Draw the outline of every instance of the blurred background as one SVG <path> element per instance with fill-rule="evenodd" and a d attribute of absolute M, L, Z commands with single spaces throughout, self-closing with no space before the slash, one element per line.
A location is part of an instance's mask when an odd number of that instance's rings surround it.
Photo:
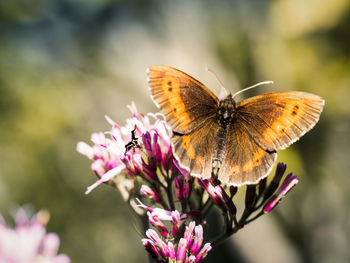
<path fill-rule="evenodd" d="M 10 219 L 10 211 L 18 205 L 31 204 L 34 211 L 45 208 L 52 214 L 48 230 L 59 234 L 61 241 L 60 252 L 68 254 L 74 262 L 146 262 L 145 253 L 140 241 L 141 235 L 138 223 L 118 193 L 104 184 L 86 196 L 85 189 L 97 179 L 90 169 L 90 160 L 75 151 L 77 141 L 89 142 L 92 131 L 107 131 L 110 127 L 104 118 L 105 113 L 122 126 L 131 115 L 125 106 L 134 100 L 140 112 L 157 111 L 149 96 L 145 71 L 148 66 L 157 64 L 174 66 L 199 79 L 218 95 L 220 88 L 214 77 L 206 71 L 207 66 L 214 70 L 230 93 L 264 80 L 272 80 L 276 83 L 244 93 L 240 99 L 257 94 L 276 91 L 301 90 L 317 94 L 325 98 L 326 104 L 319 123 L 297 143 L 286 150 L 279 152 L 279 160 L 288 163 L 287 171 L 296 173 L 301 180 L 297 186 L 270 215 L 261 218 L 242 230 L 222 246 L 210 253 L 207 262 L 213 262 L 221 257 L 223 262 L 350 262 L 350 161 L 350 0 L 209 1 L 105 0 L 1 0 L 0 7 L 0 212 L 6 219 Z"/>

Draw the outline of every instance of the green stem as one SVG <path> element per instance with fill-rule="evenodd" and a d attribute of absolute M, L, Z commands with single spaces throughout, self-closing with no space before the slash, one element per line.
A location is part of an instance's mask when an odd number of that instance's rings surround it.
<path fill-rule="evenodd" d="M 230 221 L 231 223 L 228 225 L 226 225 L 226 230 L 224 234 L 216 238 L 210 242 L 212 245 L 214 247 L 220 244 L 232 235 L 242 228 L 247 224 L 253 221 L 255 219 L 262 215 L 260 213 L 253 218 L 247 221 L 245 220 L 256 210 L 254 208 L 250 209 L 246 209 L 244 210 L 242 215 L 238 222 L 235 215 Z M 232 228 L 232 220 L 234 221 L 235 227 Z M 227 215 L 224 215 L 226 221 L 225 221 L 227 224 Z"/>
<path fill-rule="evenodd" d="M 172 180 L 167 180 L 167 184 L 168 184 L 166 188 L 165 187 L 167 195 L 169 204 L 171 211 L 174 211 L 175 210 L 175 206 L 172 192 Z"/>
<path fill-rule="evenodd" d="M 202 213 L 203 218 L 206 217 L 211 208 L 214 204 L 214 203 L 210 197 L 208 197 L 208 199 L 203 206 Z"/>

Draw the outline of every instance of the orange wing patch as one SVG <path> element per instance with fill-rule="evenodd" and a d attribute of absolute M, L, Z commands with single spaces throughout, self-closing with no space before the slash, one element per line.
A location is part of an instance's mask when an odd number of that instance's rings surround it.
<path fill-rule="evenodd" d="M 174 125 L 176 128 L 179 127 L 179 130 L 184 130 L 189 128 L 189 124 L 192 120 L 186 111 L 186 108 L 181 97 L 180 90 L 180 81 L 177 77 L 163 73 L 161 77 L 160 75 L 156 80 L 150 81 L 151 85 L 154 87 L 152 91 L 155 100 L 164 114 L 168 119 L 170 125 Z"/>
<path fill-rule="evenodd" d="M 185 134 L 190 132 L 198 126 L 200 125 L 212 115 L 216 113 L 218 101 L 215 95 L 211 91 L 198 81 L 179 70 L 166 66 L 153 66 L 148 69 L 148 79 L 153 99 L 164 115 L 174 131 Z"/>
<path fill-rule="evenodd" d="M 244 163 L 242 167 L 242 171 L 247 173 L 248 172 L 252 171 L 255 167 L 260 166 L 262 163 L 262 158 L 266 153 L 267 155 L 266 151 L 259 147 L 255 153 L 254 152 L 253 159 L 248 161 Z"/>
<path fill-rule="evenodd" d="M 166 75 L 162 81 L 163 95 L 166 99 L 168 103 L 162 105 L 164 106 L 160 108 L 166 112 L 172 112 L 172 116 L 173 116 L 180 122 L 188 123 L 192 120 L 186 111 L 186 108 L 181 97 L 180 90 L 180 83 L 179 79 L 175 77 L 170 75 Z M 186 125 L 185 128 L 189 128 Z"/>
<path fill-rule="evenodd" d="M 195 151 L 191 143 L 190 144 L 191 140 L 191 139 L 190 135 L 183 135 L 182 137 L 182 141 L 181 145 L 186 151 L 186 155 L 191 159 L 195 159 L 196 156 Z"/>
<path fill-rule="evenodd" d="M 289 130 L 292 126 L 299 127 L 297 123 L 299 119 L 305 115 L 307 111 L 303 104 L 299 101 L 292 100 L 286 102 L 283 109 L 282 113 L 277 120 L 273 121 L 270 127 L 263 132 L 263 136 L 269 144 L 273 144 L 275 140 L 275 137 L 284 136 Z"/>

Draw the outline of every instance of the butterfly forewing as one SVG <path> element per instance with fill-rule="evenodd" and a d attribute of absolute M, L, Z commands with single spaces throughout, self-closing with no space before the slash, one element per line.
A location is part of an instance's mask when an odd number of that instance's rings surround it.
<path fill-rule="evenodd" d="M 216 114 L 218 105 L 218 99 L 210 90 L 197 80 L 177 69 L 167 66 L 153 66 L 148 69 L 149 86 L 151 90 L 153 99 L 160 108 L 169 123 L 175 132 L 185 134 L 190 132 L 202 124 L 209 117 Z"/>
<path fill-rule="evenodd" d="M 256 96 L 243 101 L 237 106 L 236 113 L 237 122 L 242 123 L 246 130 L 255 141 L 259 145 L 266 150 L 273 151 L 284 149 L 297 140 L 314 126 L 319 119 L 324 103 L 323 99 L 319 96 L 304 92 L 290 91 L 292 92 L 278 92 Z"/>
<path fill-rule="evenodd" d="M 229 128 L 227 136 L 228 139 L 225 150 L 224 158 L 219 170 L 218 179 L 225 184 L 239 186 L 245 184 L 256 184 L 261 179 L 267 176 L 276 160 L 277 156 L 276 152 L 267 152 L 262 148 L 252 139 L 244 126 L 239 122 L 235 122 Z"/>

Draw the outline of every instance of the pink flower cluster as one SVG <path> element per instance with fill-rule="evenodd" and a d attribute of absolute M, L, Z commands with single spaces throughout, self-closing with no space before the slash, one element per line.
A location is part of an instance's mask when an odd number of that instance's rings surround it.
<path fill-rule="evenodd" d="M 199 262 L 203 260 L 211 249 L 211 243 L 206 243 L 202 248 L 203 238 L 203 228 L 200 224 L 196 226 L 195 222 L 191 221 L 184 231 L 183 236 L 181 236 L 182 230 L 185 224 L 185 220 L 189 217 L 187 214 L 180 214 L 178 210 L 170 211 L 160 208 L 154 208 L 144 205 L 139 201 L 141 207 L 149 211 L 147 213 L 149 223 L 160 233 L 161 238 L 154 229 L 148 229 L 146 232 L 146 238 L 142 239 L 142 242 L 146 250 L 156 259 L 161 262 L 165 261 L 168 262 Z M 165 222 L 170 222 L 170 227 L 166 226 Z M 174 243 L 168 240 L 173 240 L 178 243 Z"/>
<path fill-rule="evenodd" d="M 86 193 L 90 192 L 100 184 L 106 182 L 112 182 L 119 188 L 118 180 L 115 180 L 117 175 L 122 174 L 128 175 L 127 179 L 131 179 L 136 175 L 142 175 L 145 179 L 152 180 L 156 179 L 157 175 L 156 173 L 157 163 L 161 163 L 164 168 L 169 168 L 172 164 L 172 150 L 170 140 L 172 132 L 168 124 L 157 115 L 151 113 L 146 116 L 138 113 L 134 102 L 129 107 L 133 117 L 127 120 L 125 126 L 120 126 L 106 116 L 107 120 L 112 126 L 110 131 L 103 133 L 93 133 L 90 140 L 95 144 L 91 146 L 82 141 L 77 144 L 77 151 L 85 155 L 93 161 L 91 168 L 100 179 L 88 188 Z M 125 153 L 125 145 L 132 140 L 131 134 L 134 129 L 136 137 L 141 138 L 141 142 L 147 155 L 147 161 L 142 156 L 142 152 L 140 148 L 134 147 Z"/>
<path fill-rule="evenodd" d="M 45 226 L 48 220 L 49 216 L 47 212 L 41 211 L 31 218 L 29 218 L 23 209 L 19 209 L 15 216 L 15 221 L 16 225 L 14 229 L 9 227 L 5 224 L 4 220 L 0 218 L 0 263 L 24 263 L 22 262 L 31 263 L 69 263 L 70 259 L 64 254 L 57 254 L 60 242 L 59 237 L 54 233 L 46 233 L 46 229 Z"/>
<path fill-rule="evenodd" d="M 171 144 L 172 131 L 169 126 L 160 115 L 150 113 L 145 116 L 138 113 L 133 102 L 129 107 L 133 117 L 127 120 L 125 126 L 120 126 L 107 117 L 107 121 L 112 125 L 111 130 L 104 133 L 94 133 L 91 138 L 93 147 L 83 142 L 78 143 L 77 150 L 92 160 L 92 169 L 98 177 L 98 181 L 88 188 L 87 193 L 102 183 L 108 183 L 115 186 L 121 193 L 124 198 L 141 218 L 147 218 L 148 223 L 152 228 L 145 230 L 146 238 L 142 239 L 142 243 L 148 252 L 159 262 L 199 262 L 203 260 L 211 249 L 211 244 L 216 245 L 262 215 L 272 210 L 287 193 L 291 189 L 298 183 L 298 178 L 291 174 L 287 175 L 282 184 L 280 183 L 286 170 L 286 164 L 278 163 L 275 174 L 268 185 L 266 177 L 256 185 L 246 185 L 244 210 L 237 218 L 237 209 L 233 199 L 239 188 L 233 186 L 227 187 L 220 182 L 213 172 L 211 179 L 206 180 L 196 179 L 186 170 L 182 168 L 173 155 Z M 222 234 L 203 246 L 203 226 L 209 211 L 213 207 L 221 210 L 225 224 Z M 139 199 L 143 200 L 148 206 L 143 204 Z"/>
<path fill-rule="evenodd" d="M 181 263 L 200 262 L 206 257 L 208 253 L 211 249 L 210 243 L 205 243 L 202 248 L 203 238 L 203 229 L 202 225 L 197 225 L 192 220 L 186 228 L 183 236 L 179 239 L 177 244 L 174 245 L 171 241 L 166 242 L 158 235 L 156 231 L 152 229 L 148 229 L 146 232 L 146 238 L 142 239 L 142 242 L 145 248 L 153 257 L 159 261 L 174 262 Z"/>

